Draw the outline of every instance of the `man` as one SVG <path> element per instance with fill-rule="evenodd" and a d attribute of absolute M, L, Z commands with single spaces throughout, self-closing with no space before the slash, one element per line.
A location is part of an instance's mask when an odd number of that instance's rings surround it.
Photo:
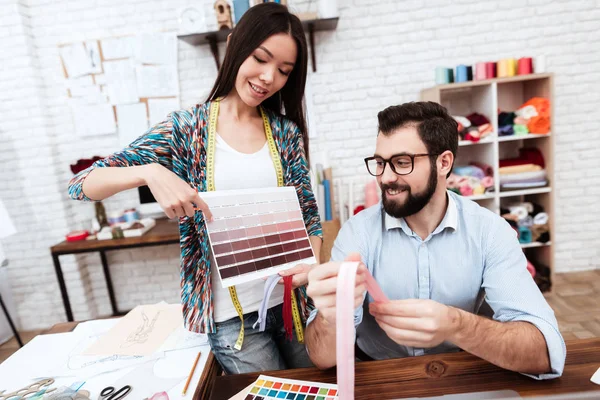
<path fill-rule="evenodd" d="M 356 278 L 355 299 L 355 318 L 357 354 L 362 352 L 374 360 L 464 350 L 506 369 L 517 371 L 541 380 L 561 376 L 564 367 L 566 348 L 553 313 L 526 268 L 526 260 L 514 230 L 499 216 L 475 203 L 447 190 L 445 181 L 453 166 L 458 145 L 457 124 L 441 105 L 430 102 L 415 102 L 387 108 L 378 114 L 379 126 L 375 155 L 365 160 L 369 173 L 375 176 L 381 189 L 382 202 L 356 215 L 342 227 L 332 250 L 332 262 L 310 270 L 308 292 L 315 304 L 306 332 L 306 345 L 312 361 L 320 368 L 334 367 L 336 361 L 335 298 L 338 271 L 343 260 L 362 261 Z M 375 304 L 370 296 L 365 296 L 364 272 L 368 268 L 391 302 Z M 494 311 L 493 320 L 476 315 L 484 297 Z"/>

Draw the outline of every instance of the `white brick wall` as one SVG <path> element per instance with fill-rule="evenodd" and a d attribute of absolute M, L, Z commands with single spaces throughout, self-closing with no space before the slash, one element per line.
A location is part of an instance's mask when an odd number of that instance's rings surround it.
<path fill-rule="evenodd" d="M 556 123 L 556 228 L 555 237 L 558 272 L 600 267 L 600 212 L 596 204 L 600 191 L 600 135 L 596 129 L 600 105 L 600 1 L 556 1 L 551 4 L 539 1 L 392 1 L 338 0 L 340 19 L 337 31 L 316 33 L 318 73 L 312 75 L 314 114 L 320 136 L 312 144 L 314 151 L 326 151 L 338 177 L 367 179 L 361 159 L 374 148 L 377 111 L 389 105 L 418 99 L 420 89 L 432 85 L 435 66 L 526 56 L 546 55 L 546 69 L 555 73 Z M 23 329 L 49 326 L 65 319 L 49 249 L 70 230 L 88 228 L 94 206 L 68 200 L 66 185 L 72 175 L 68 165 L 80 158 L 108 154 L 118 149 L 117 137 L 105 136 L 83 140 L 75 135 L 68 108 L 57 48 L 58 44 L 144 32 L 177 30 L 178 9 L 200 3 L 210 30 L 216 26 L 211 1 L 107 0 L 0 0 L 0 135 L 3 145 L 0 158 L 0 193 L 20 233 L 2 242 L 11 261 L 9 275 Z M 117 300 L 122 310 L 151 301 L 178 300 L 178 249 L 177 245 L 108 253 Z M 108 314 L 110 309 L 98 254 L 61 257 L 76 320 Z M 179 67 L 182 108 L 204 99 L 217 73 L 208 47 L 195 47 L 179 42 Z M 137 205 L 136 192 L 121 194 L 105 202 L 109 211 Z M 307 12 L 307 1 L 291 1 L 293 8 Z"/>

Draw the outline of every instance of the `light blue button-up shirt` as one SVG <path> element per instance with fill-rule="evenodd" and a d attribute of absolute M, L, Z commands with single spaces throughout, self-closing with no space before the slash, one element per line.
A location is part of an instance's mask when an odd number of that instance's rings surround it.
<path fill-rule="evenodd" d="M 344 224 L 332 249 L 332 261 L 342 261 L 350 252 L 358 252 L 383 291 L 391 300 L 408 299 L 429 299 L 476 314 L 484 298 L 494 311 L 493 319 L 500 322 L 527 321 L 536 326 L 545 337 L 553 373 L 532 376 L 538 379 L 554 378 L 562 374 L 566 356 L 566 346 L 558 328 L 555 316 L 526 268 L 527 262 L 515 232 L 503 218 L 471 201 L 448 191 L 449 199 L 446 214 L 438 227 L 424 241 L 412 231 L 404 219 L 397 219 L 387 215 L 379 204 L 362 211 Z M 460 350 L 451 343 L 445 342 L 435 348 L 425 349 L 398 345 L 387 336 L 368 312 L 368 303 L 373 300 L 369 294 L 363 306 L 355 311 L 355 320 L 357 344 L 368 355 L 375 359 L 384 359 L 456 351 Z M 317 314 L 315 310 L 309 321 Z"/>

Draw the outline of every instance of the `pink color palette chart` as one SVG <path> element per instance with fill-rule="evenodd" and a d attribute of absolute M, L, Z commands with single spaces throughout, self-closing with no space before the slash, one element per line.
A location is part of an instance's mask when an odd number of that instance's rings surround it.
<path fill-rule="evenodd" d="M 213 215 L 213 221 L 207 224 L 211 247 L 223 287 L 227 287 L 272 275 L 301 263 L 311 264 L 316 262 L 307 234 L 295 188 L 291 187 L 238 190 L 200 193 L 203 200 L 208 204 Z"/>
<path fill-rule="evenodd" d="M 283 399 L 290 400 L 338 400 L 338 394 L 337 385 L 327 384 L 307 381 L 291 380 L 262 375 L 260 375 L 257 380 L 248 391 L 244 400 L 279 400 Z"/>

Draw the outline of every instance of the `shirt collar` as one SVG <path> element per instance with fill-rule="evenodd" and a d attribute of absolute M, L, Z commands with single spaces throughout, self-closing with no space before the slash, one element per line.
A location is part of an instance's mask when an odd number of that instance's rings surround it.
<path fill-rule="evenodd" d="M 458 226 L 458 212 L 456 203 L 451 194 L 447 194 L 448 204 L 446 212 L 443 219 L 431 235 L 441 232 L 446 228 L 457 230 Z M 384 216 L 384 222 L 386 230 L 400 228 L 406 234 L 410 236 L 414 235 L 413 230 L 409 227 L 404 218 L 394 218 L 388 214 L 382 209 Z"/>

